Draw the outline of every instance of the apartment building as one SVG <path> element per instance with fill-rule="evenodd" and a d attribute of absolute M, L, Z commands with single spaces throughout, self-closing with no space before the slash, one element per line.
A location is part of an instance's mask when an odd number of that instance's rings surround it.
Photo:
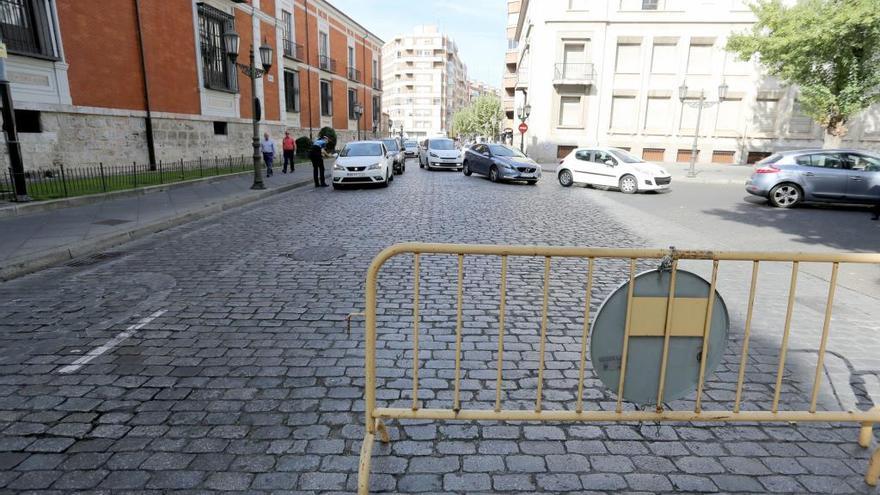
<path fill-rule="evenodd" d="M 508 45 L 505 55 L 505 65 L 502 80 L 502 105 L 505 115 L 502 136 L 508 141 L 512 139 L 514 130 L 518 123 L 515 108 L 515 93 L 518 81 L 518 66 L 520 58 L 520 52 L 518 48 L 518 40 L 517 27 L 522 4 L 521 0 L 507 0 L 507 14 L 506 37 Z"/>
<path fill-rule="evenodd" d="M 486 95 L 491 95 L 500 98 L 501 96 L 501 91 L 497 88 L 483 82 L 474 80 L 468 80 L 468 103 L 472 102 L 481 96 Z"/>
<path fill-rule="evenodd" d="M 699 99 L 702 93 L 707 103 L 700 116 L 698 161 L 723 164 L 753 162 L 775 150 L 822 146 L 824 131 L 800 110 L 798 91 L 764 74 L 758 64 L 741 61 L 723 49 L 730 34 L 750 28 L 756 19 L 743 0 L 558 0 L 551 2 L 522 0 L 515 27 L 515 62 L 506 59 L 505 91 L 509 110 L 511 67 L 516 71 L 514 108 L 529 103 L 531 111 L 526 142 L 529 155 L 544 161 L 564 156 L 576 146 L 607 145 L 624 148 L 647 159 L 670 162 L 685 162 L 691 159 L 691 147 L 697 125 Z M 853 121 L 845 145 L 869 149 L 880 149 L 880 106 Z"/>
<path fill-rule="evenodd" d="M 215 156 L 251 154 L 252 97 L 260 99 L 260 127 L 280 139 L 285 129 L 298 136 L 315 134 L 322 125 L 334 126 L 344 142 L 358 133 L 372 133 L 381 115 L 381 39 L 324 0 L 0 0 L 0 32 L 10 54 L 7 62 L 26 169 L 62 164 L 72 166 L 101 162 L 114 164 Z M 238 62 L 247 63 L 251 45 L 270 45 L 274 51 L 271 70 L 257 82 L 256 95 L 252 95 L 250 81 L 227 57 L 221 35 L 229 29 L 235 30 L 241 38 Z M 355 103 L 364 107 L 361 119 L 354 119 Z"/>
<path fill-rule="evenodd" d="M 456 111 L 466 106 L 469 100 L 469 88 L 466 67 L 460 59 L 457 46 L 453 40 L 440 32 L 436 26 L 417 26 L 411 34 L 397 36 L 383 47 L 383 109 L 387 111 L 394 128 L 399 132 L 402 125 L 406 136 L 417 138 L 446 133 Z"/>

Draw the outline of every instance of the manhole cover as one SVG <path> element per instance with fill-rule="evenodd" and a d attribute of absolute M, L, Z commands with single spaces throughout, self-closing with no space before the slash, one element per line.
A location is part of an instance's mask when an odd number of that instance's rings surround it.
<path fill-rule="evenodd" d="M 114 226 L 122 224 L 131 222 L 131 220 L 113 219 L 104 220 L 93 222 L 93 224 L 97 225 Z"/>
<path fill-rule="evenodd" d="M 343 257 L 347 254 L 343 249 L 335 247 L 316 246 L 314 247 L 308 247 L 300 249 L 292 253 L 286 253 L 281 256 L 294 260 L 303 261 L 311 261 L 315 262 L 322 261 L 328 261 Z"/>
<path fill-rule="evenodd" d="M 105 261 L 121 257 L 128 254 L 127 252 L 101 252 L 73 260 L 67 263 L 66 266 L 73 267 L 80 267 L 93 265 Z"/>

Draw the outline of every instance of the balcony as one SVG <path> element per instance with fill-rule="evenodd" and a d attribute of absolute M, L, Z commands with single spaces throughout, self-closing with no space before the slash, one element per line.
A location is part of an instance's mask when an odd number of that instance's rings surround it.
<path fill-rule="evenodd" d="M 295 60 L 300 61 L 304 61 L 305 52 L 303 45 L 294 42 L 294 41 L 286 39 L 282 39 L 283 49 L 283 53 L 285 57 Z"/>
<path fill-rule="evenodd" d="M 519 51 L 515 50 L 508 50 L 505 54 L 505 63 L 508 65 L 516 65 L 519 61 Z"/>
<path fill-rule="evenodd" d="M 512 89 L 516 87 L 516 83 L 518 78 L 516 74 L 505 74 L 503 77 L 503 89 Z"/>
<path fill-rule="evenodd" d="M 319 55 L 319 68 L 322 70 L 327 71 L 332 73 L 336 73 L 336 67 L 337 65 L 336 60 L 329 57 L 325 55 Z"/>
<path fill-rule="evenodd" d="M 353 67 L 348 67 L 347 70 L 347 76 L 349 80 L 356 82 L 360 82 L 361 80 L 361 72 L 355 68 Z"/>
<path fill-rule="evenodd" d="M 595 78 L 593 63 L 557 63 L 555 65 L 553 85 L 592 85 Z"/>
<path fill-rule="evenodd" d="M 381 79 L 373 77 L 372 82 L 372 87 L 373 89 L 381 91 L 382 89 L 382 83 Z"/>

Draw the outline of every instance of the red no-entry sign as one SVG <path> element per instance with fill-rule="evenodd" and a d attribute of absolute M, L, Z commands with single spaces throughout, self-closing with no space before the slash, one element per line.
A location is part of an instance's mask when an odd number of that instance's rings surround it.
<path fill-rule="evenodd" d="M 519 125 L 518 129 L 521 134 L 525 134 L 528 130 L 528 125 L 524 122 Z"/>

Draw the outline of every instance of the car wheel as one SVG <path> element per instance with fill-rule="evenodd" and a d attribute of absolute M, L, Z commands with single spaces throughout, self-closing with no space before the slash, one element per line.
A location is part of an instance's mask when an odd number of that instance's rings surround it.
<path fill-rule="evenodd" d="M 563 169 L 563 170 L 559 172 L 558 177 L 559 183 L 564 187 L 569 187 L 573 185 L 573 176 L 571 172 L 567 169 Z"/>
<path fill-rule="evenodd" d="M 382 188 L 386 188 L 388 187 L 390 183 L 390 179 L 386 177 L 386 180 L 381 183 L 380 183 L 379 187 Z"/>
<path fill-rule="evenodd" d="M 638 185 L 637 180 L 634 176 L 630 175 L 624 175 L 619 182 L 619 187 L 620 191 L 626 194 L 635 194 L 638 190 Z"/>
<path fill-rule="evenodd" d="M 489 178 L 491 182 L 498 182 L 499 178 L 499 175 L 498 170 L 496 166 L 492 166 L 490 169 L 489 174 Z"/>
<path fill-rule="evenodd" d="M 464 162 L 463 167 L 463 174 L 466 176 L 471 176 L 472 174 L 471 170 L 470 170 L 468 162 Z"/>
<path fill-rule="evenodd" d="M 783 183 L 772 188 L 769 194 L 769 201 L 771 205 L 781 208 L 791 208 L 799 204 L 803 198 L 803 193 L 799 186 L 789 183 Z"/>

